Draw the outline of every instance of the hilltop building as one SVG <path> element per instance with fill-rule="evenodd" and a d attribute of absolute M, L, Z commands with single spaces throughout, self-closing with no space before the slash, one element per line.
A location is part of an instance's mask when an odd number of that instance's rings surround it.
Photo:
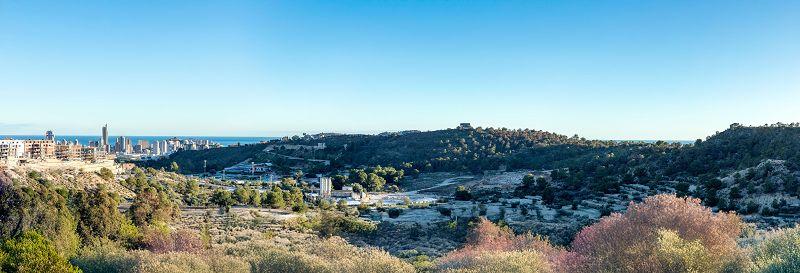
<path fill-rule="evenodd" d="M 472 130 L 473 128 L 470 123 L 460 123 L 457 129 L 462 130 Z"/>

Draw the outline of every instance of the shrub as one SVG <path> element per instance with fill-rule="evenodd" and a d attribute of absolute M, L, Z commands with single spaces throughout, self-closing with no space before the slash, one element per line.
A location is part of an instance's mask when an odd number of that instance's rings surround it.
<path fill-rule="evenodd" d="M 466 201 L 471 200 L 473 197 L 469 191 L 463 185 L 459 185 L 456 190 L 454 194 L 454 196 L 455 200 L 459 200 Z"/>
<path fill-rule="evenodd" d="M 130 272 L 137 262 L 137 257 L 118 244 L 108 240 L 98 240 L 82 247 L 76 258 L 71 261 L 86 273 L 107 273 Z"/>
<path fill-rule="evenodd" d="M 176 232 L 172 232 L 164 228 L 148 227 L 145 231 L 143 237 L 143 242 L 147 248 L 149 250 L 156 253 L 177 252 L 199 253 L 204 249 L 204 245 L 198 233 L 190 230 L 180 230 Z"/>
<path fill-rule="evenodd" d="M 55 273 L 80 272 L 80 270 L 73 266 L 62 256 L 58 252 L 53 244 L 48 239 L 36 232 L 32 231 L 26 231 L 3 243 L 0 253 L 0 271 L 11 272 L 46 272 Z"/>
<path fill-rule="evenodd" d="M 36 185 L 29 187 L 18 187 L 0 182 L 0 237 L 11 238 L 30 230 L 35 230 L 50 241 L 59 253 L 66 258 L 74 255 L 80 243 L 80 239 L 76 232 L 76 222 L 74 217 L 67 206 L 67 199 L 56 190 L 40 185 Z"/>
<path fill-rule="evenodd" d="M 539 253 L 535 251 L 505 251 L 503 252 L 482 252 L 468 258 L 455 260 L 449 260 L 447 263 L 439 265 L 439 269 L 443 272 L 529 272 L 531 273 L 552 272 L 545 258 Z"/>
<path fill-rule="evenodd" d="M 107 181 L 112 181 L 112 178 L 113 180 L 115 176 L 114 174 L 110 169 L 103 167 L 102 167 L 99 172 L 100 177 Z"/>
<path fill-rule="evenodd" d="M 710 209 L 700 205 L 700 200 L 692 198 L 679 198 L 673 195 L 657 195 L 648 198 L 642 203 L 636 204 L 632 203 L 625 214 L 615 214 L 602 218 L 599 222 L 580 231 L 573 242 L 572 247 L 574 252 L 581 257 L 585 271 L 598 272 L 676 272 L 672 270 L 690 272 L 695 267 L 702 266 L 705 272 L 719 272 L 740 262 L 741 252 L 737 248 L 736 239 L 740 233 L 742 226 L 740 218 L 731 213 L 713 213 Z M 692 254 L 681 253 L 671 251 L 678 246 L 689 247 Z M 708 255 L 708 257 L 696 257 L 691 260 L 684 260 L 686 255 Z"/>
<path fill-rule="evenodd" d="M 243 257 L 250 261 L 252 268 L 250 272 L 258 273 L 277 272 L 353 272 L 357 273 L 388 272 L 414 272 L 413 266 L 397 258 L 390 255 L 386 252 L 375 248 L 356 248 L 337 236 L 323 240 L 315 240 L 304 245 L 296 245 L 291 250 L 271 245 L 266 245 L 262 242 L 251 242 L 247 244 L 234 246 L 226 251 L 230 256 Z"/>
<path fill-rule="evenodd" d="M 402 209 L 396 208 L 390 208 L 387 212 L 388 216 L 391 218 L 395 218 L 399 217 L 400 214 L 402 214 Z"/>
<path fill-rule="evenodd" d="M 417 272 L 428 272 L 434 269 L 435 264 L 432 262 L 430 257 L 426 255 L 418 255 L 410 259 L 411 264 L 413 265 Z"/>
<path fill-rule="evenodd" d="M 79 234 L 85 242 L 89 241 L 95 238 L 118 239 L 127 239 L 120 229 L 126 228 L 127 220 L 118 210 L 118 202 L 113 193 L 107 192 L 104 188 L 90 190 L 73 192 L 72 202 L 72 206 L 78 218 L 77 225 L 77 230 Z"/>
<path fill-rule="evenodd" d="M 793 272 L 800 267 L 800 227 L 796 227 L 791 229 L 781 230 L 775 232 L 767 239 L 755 248 L 753 252 L 754 272 L 764 273 Z"/>
<path fill-rule="evenodd" d="M 221 188 L 217 188 L 213 193 L 209 201 L 209 202 L 227 210 L 233 205 L 234 205 L 236 201 L 230 192 Z"/>
<path fill-rule="evenodd" d="M 552 271 L 551 263 L 557 262 L 562 256 L 566 255 L 566 251 L 553 247 L 546 239 L 530 234 L 516 235 L 507 227 L 499 227 L 485 218 L 480 218 L 467 236 L 467 242 L 464 248 L 449 253 L 445 256 L 437 260 L 437 269 L 447 272 L 548 272 Z"/>
<path fill-rule="evenodd" d="M 119 246 L 105 245 L 86 248 L 72 261 L 86 273 L 196 273 L 221 273 L 250 272 L 250 266 L 244 259 L 227 255 L 220 252 L 210 252 L 199 254 L 184 252 L 175 252 L 159 254 L 144 250 L 127 251 Z"/>
<path fill-rule="evenodd" d="M 377 230 L 377 225 L 366 220 L 351 216 L 347 216 L 332 212 L 328 212 L 322 211 L 317 219 L 312 219 L 310 225 L 311 228 L 317 231 L 323 236 L 328 237 L 339 234 L 340 232 L 355 233 L 370 233 Z"/>
<path fill-rule="evenodd" d="M 709 272 L 720 271 L 715 269 L 718 267 L 712 256 L 699 240 L 688 241 L 683 239 L 674 231 L 665 229 L 658 230 L 658 242 L 655 250 L 655 254 L 663 271 L 670 272 Z"/>
<path fill-rule="evenodd" d="M 179 215 L 179 207 L 171 201 L 166 193 L 158 188 L 149 186 L 142 189 L 138 192 L 134 201 L 128 211 L 134 223 L 138 226 L 143 226 L 157 222 L 162 222 L 169 223 L 176 217 Z"/>
<path fill-rule="evenodd" d="M 442 207 L 438 207 L 437 209 L 439 213 L 443 216 L 450 217 L 452 213 L 452 210 L 450 208 Z"/>

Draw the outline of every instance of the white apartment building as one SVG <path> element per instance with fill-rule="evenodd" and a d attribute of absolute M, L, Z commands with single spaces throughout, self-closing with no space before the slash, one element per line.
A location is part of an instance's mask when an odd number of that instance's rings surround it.
<path fill-rule="evenodd" d="M 23 140 L 2 139 L 4 140 L 0 140 L 0 159 L 3 159 L 11 157 L 18 158 L 24 157 L 25 153 L 25 144 Z"/>

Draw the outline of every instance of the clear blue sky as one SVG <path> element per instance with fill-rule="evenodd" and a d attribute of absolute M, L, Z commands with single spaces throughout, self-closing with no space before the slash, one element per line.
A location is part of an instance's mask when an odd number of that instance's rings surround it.
<path fill-rule="evenodd" d="M 800 121 L 800 1 L 381 1 L 70 1 L 0 0 L 0 134 L 40 134 L 51 128 L 59 134 L 99 134 L 101 124 L 109 123 L 113 135 L 228 135 L 273 136 L 301 132 L 380 132 L 389 130 L 449 128 L 463 121 L 486 127 L 532 128 L 602 139 L 696 139 L 726 128 L 730 123 L 757 124 Z"/>

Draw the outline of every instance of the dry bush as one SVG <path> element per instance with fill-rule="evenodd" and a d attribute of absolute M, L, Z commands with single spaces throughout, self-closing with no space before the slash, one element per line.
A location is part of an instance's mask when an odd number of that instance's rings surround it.
<path fill-rule="evenodd" d="M 112 273 L 119 272 L 133 272 L 129 270 L 134 267 L 137 261 L 136 257 L 123 248 L 119 244 L 109 240 L 97 240 L 91 245 L 84 246 L 79 252 L 77 256 L 71 262 L 80 268 L 84 273 L 101 272 L 108 272 Z"/>
<path fill-rule="evenodd" d="M 259 241 L 255 241 L 244 244 L 234 245 L 225 251 L 229 255 L 243 257 L 250 261 L 252 272 L 362 272 L 414 272 L 413 266 L 381 250 L 373 248 L 361 248 L 350 245 L 344 240 L 338 237 L 333 237 L 328 239 L 312 240 L 306 243 L 288 248 L 272 245 Z"/>
<path fill-rule="evenodd" d="M 98 245 L 85 247 L 72 262 L 86 273 L 116 273 L 162 273 L 189 273 L 218 272 L 222 273 L 249 272 L 250 268 L 247 262 L 239 258 L 225 255 L 219 252 L 206 252 L 199 254 L 185 252 L 155 253 L 145 250 L 139 250 L 129 251 L 115 244 L 102 244 Z"/>
<path fill-rule="evenodd" d="M 158 228 L 147 228 L 144 233 L 144 237 L 143 241 L 147 249 L 153 252 L 159 253 L 172 252 L 181 252 L 198 253 L 204 250 L 204 245 L 199 233 L 191 230 L 180 230 L 176 232 L 172 232 L 166 229 Z"/>
<path fill-rule="evenodd" d="M 517 272 L 532 273 L 551 272 L 550 267 L 543 255 L 535 251 L 487 251 L 478 253 L 470 258 L 457 261 L 450 261 L 446 266 L 440 267 L 439 271 L 446 272 L 461 272 L 465 273 L 470 272 Z"/>
<path fill-rule="evenodd" d="M 571 258 L 566 266 L 583 267 L 578 271 L 591 272 L 677 272 L 691 272 L 697 262 L 708 263 L 702 265 L 703 272 L 721 272 L 737 266 L 742 254 L 736 244 L 736 239 L 740 233 L 742 226 L 740 218 L 732 213 L 715 213 L 700 204 L 700 200 L 692 198 L 679 198 L 673 195 L 658 195 L 647 198 L 643 203 L 631 204 L 625 214 L 616 214 L 603 218 L 597 223 L 582 230 L 576 237 L 571 248 L 577 256 Z M 678 263 L 681 253 L 670 253 L 667 249 L 676 244 L 695 247 L 696 255 L 709 255 L 694 257 L 703 261 L 685 261 Z M 672 245 L 664 243 L 664 231 L 673 232 L 676 238 L 671 238 Z M 685 268 L 675 269 L 678 264 L 684 264 Z"/>
<path fill-rule="evenodd" d="M 174 252 L 154 255 L 143 251 L 136 251 L 137 257 L 139 257 L 139 263 L 134 267 L 132 272 L 177 273 L 211 272 L 220 273 L 250 272 L 250 267 L 246 262 L 238 258 L 215 253 L 210 253 L 198 254 L 183 252 Z"/>
<path fill-rule="evenodd" d="M 531 234 L 515 235 L 510 229 L 498 226 L 482 217 L 467 237 L 467 243 L 464 248 L 456 250 L 437 260 L 437 270 L 451 272 L 552 272 L 551 263 L 559 263 L 568 253 L 562 249 L 553 247 L 546 239 Z"/>

